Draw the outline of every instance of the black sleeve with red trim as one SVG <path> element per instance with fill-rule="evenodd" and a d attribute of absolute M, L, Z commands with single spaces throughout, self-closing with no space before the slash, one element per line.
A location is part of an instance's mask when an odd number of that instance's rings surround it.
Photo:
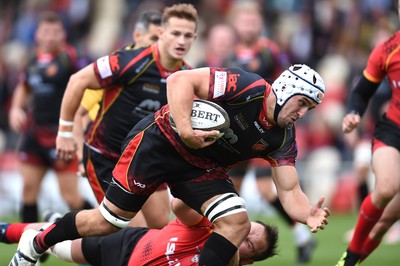
<path fill-rule="evenodd" d="M 370 81 L 363 75 L 360 79 L 353 91 L 350 97 L 350 101 L 348 111 L 350 113 L 356 113 L 362 116 L 367 108 L 370 99 L 374 94 L 379 86 L 380 83 L 375 83 Z"/>

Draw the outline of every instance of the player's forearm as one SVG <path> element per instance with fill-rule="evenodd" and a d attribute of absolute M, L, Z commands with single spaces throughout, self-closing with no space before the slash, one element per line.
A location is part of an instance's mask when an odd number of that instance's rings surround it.
<path fill-rule="evenodd" d="M 312 205 L 307 197 L 301 189 L 296 189 L 289 192 L 282 193 L 278 193 L 278 195 L 283 207 L 287 213 L 292 219 L 304 224 L 307 224 L 307 219 L 312 207 Z"/>

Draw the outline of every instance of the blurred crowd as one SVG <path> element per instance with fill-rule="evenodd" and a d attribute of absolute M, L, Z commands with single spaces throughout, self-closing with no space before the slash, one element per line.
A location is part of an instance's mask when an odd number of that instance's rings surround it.
<path fill-rule="evenodd" d="M 318 71 L 324 79 L 327 89 L 324 101 L 319 108 L 297 124 L 299 152 L 298 162 L 304 162 L 304 189 L 314 202 L 322 194 L 333 195 L 332 188 L 336 186 L 338 173 L 342 170 L 343 162 L 351 161 L 353 157 L 352 147 L 347 145 L 341 132 L 341 122 L 346 110 L 346 103 L 349 92 L 361 74 L 372 48 L 378 43 L 389 37 L 398 27 L 398 21 L 396 1 L 388 0 L 318 0 L 254 0 L 260 4 L 264 20 L 263 35 L 276 43 L 279 48 L 279 57 L 289 63 L 305 63 Z M 159 0 L 56 0 L 0 0 L 0 152 L 13 152 L 18 144 L 18 136 L 9 130 L 8 115 L 10 100 L 23 64 L 34 45 L 34 32 L 38 17 L 42 11 L 50 9 L 62 15 L 68 32 L 68 42 L 78 49 L 81 67 L 131 41 L 132 26 L 142 10 L 155 9 L 162 11 L 164 7 L 179 2 L 191 3 L 197 8 L 200 18 L 198 37 L 186 59 L 193 67 L 205 65 L 214 66 L 224 64 L 225 60 L 235 48 L 236 37 L 232 25 L 236 18 L 230 13 L 241 0 L 191 0 L 187 1 Z M 373 115 L 367 116 L 363 119 L 373 119 Z M 313 195 L 316 190 L 319 194 Z"/>

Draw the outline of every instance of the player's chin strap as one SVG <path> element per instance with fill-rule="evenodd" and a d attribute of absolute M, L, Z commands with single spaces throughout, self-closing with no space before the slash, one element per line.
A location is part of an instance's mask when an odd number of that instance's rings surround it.
<path fill-rule="evenodd" d="M 108 208 L 103 200 L 100 205 L 99 208 L 100 211 L 102 215 L 108 222 L 117 227 L 122 229 L 128 226 L 130 222 L 130 219 L 129 219 L 119 216 L 113 212 Z"/>
<path fill-rule="evenodd" d="M 212 223 L 216 220 L 223 217 L 241 212 L 246 212 L 246 204 L 245 200 L 234 193 L 225 193 L 213 201 L 205 210 L 204 214 Z"/>

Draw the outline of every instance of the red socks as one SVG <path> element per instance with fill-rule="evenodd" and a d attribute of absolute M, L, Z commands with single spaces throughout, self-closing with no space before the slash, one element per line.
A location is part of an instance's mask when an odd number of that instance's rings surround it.
<path fill-rule="evenodd" d="M 9 243 L 18 243 L 25 228 L 29 223 L 13 223 L 8 226 L 6 233 L 6 239 L 7 239 Z"/>
<path fill-rule="evenodd" d="M 374 240 L 369 237 L 368 237 L 363 245 L 361 253 L 361 261 L 365 260 L 379 245 L 381 242 L 381 240 Z"/>
<path fill-rule="evenodd" d="M 349 248 L 353 253 L 361 254 L 363 245 L 366 241 L 369 234 L 372 229 L 377 222 L 380 218 L 384 210 L 378 208 L 372 203 L 371 198 L 371 194 L 369 194 L 364 200 L 361 207 L 357 223 L 353 237 L 350 243 Z"/>

